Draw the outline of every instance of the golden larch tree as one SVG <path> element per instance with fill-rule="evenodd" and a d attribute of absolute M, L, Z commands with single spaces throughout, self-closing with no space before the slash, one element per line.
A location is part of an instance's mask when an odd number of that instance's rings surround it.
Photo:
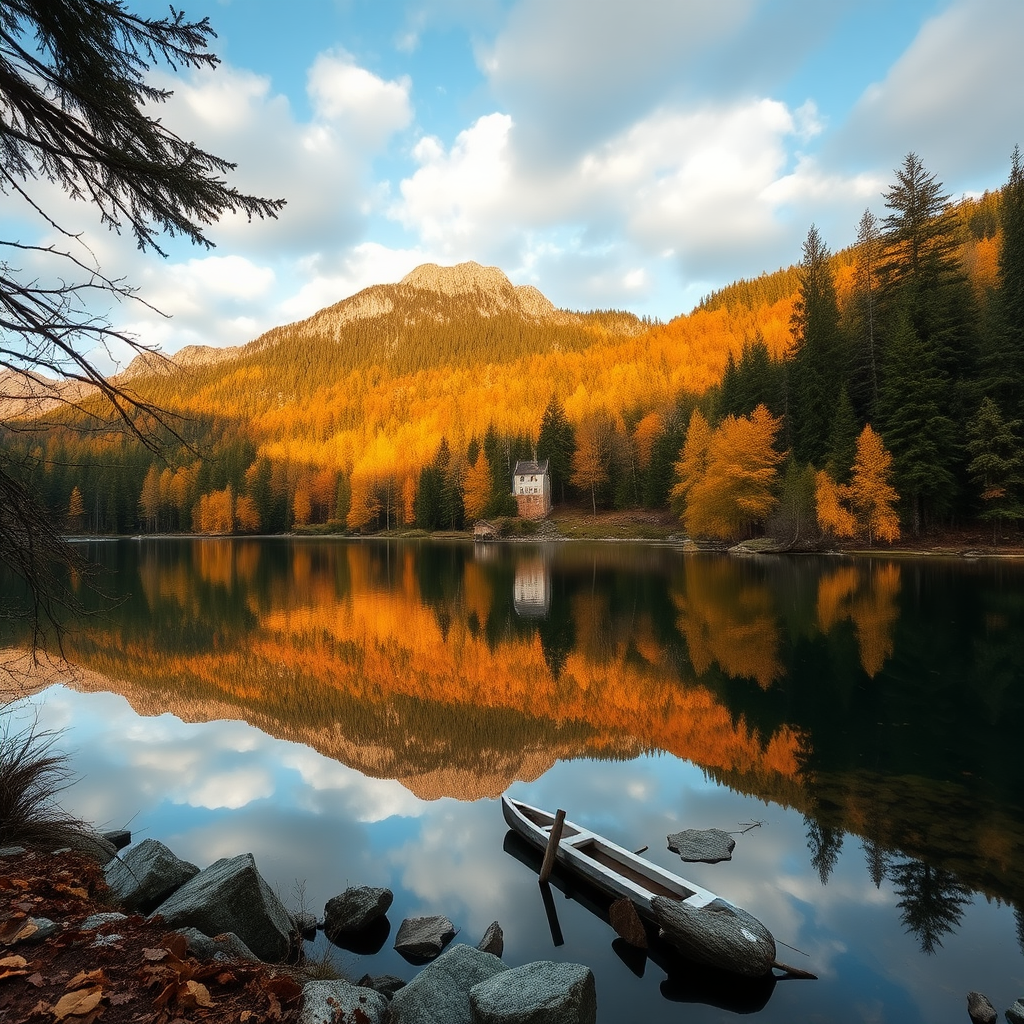
<path fill-rule="evenodd" d="M 250 495 L 241 495 L 236 498 L 235 509 L 235 520 L 238 531 L 245 533 L 255 533 L 259 531 L 261 524 L 260 515 L 256 503 Z"/>
<path fill-rule="evenodd" d="M 860 526 L 866 531 L 870 545 L 876 536 L 890 542 L 899 538 L 900 534 L 898 514 L 895 507 L 899 500 L 899 494 L 891 484 L 892 470 L 892 455 L 886 448 L 881 437 L 867 423 L 857 440 L 850 489 L 852 505 L 856 512 Z"/>
<path fill-rule="evenodd" d="M 670 499 L 683 511 L 692 487 L 706 475 L 711 433 L 710 425 L 700 411 L 695 409 L 691 415 L 680 456 L 674 467 L 677 482 L 670 491 Z"/>
<path fill-rule="evenodd" d="M 589 490 L 592 498 L 592 510 L 596 515 L 596 488 L 609 481 L 609 464 L 611 439 L 614 429 L 607 412 L 600 410 L 582 419 L 576 430 L 576 449 L 572 457 L 570 483 L 581 490 Z"/>
<path fill-rule="evenodd" d="M 636 451 L 638 464 L 641 471 L 646 471 L 650 465 L 655 444 L 665 431 L 663 416 L 656 412 L 651 412 L 642 418 L 635 428 L 633 438 Z"/>
<path fill-rule="evenodd" d="M 777 466 L 784 456 L 773 446 L 782 420 L 772 416 L 764 405 L 760 405 L 747 417 L 728 416 L 711 435 L 708 450 L 706 472 L 689 488 L 683 520 L 689 534 L 729 539 L 737 537 L 765 519 L 778 502 L 774 492 L 778 475 Z"/>
<path fill-rule="evenodd" d="M 482 447 L 474 463 L 470 466 L 465 475 L 463 486 L 463 500 L 465 517 L 468 522 L 478 519 L 483 515 L 490 498 L 491 484 L 490 466 Z"/>
<path fill-rule="evenodd" d="M 818 526 L 824 534 L 836 537 L 853 537 L 859 527 L 856 518 L 848 506 L 851 496 L 850 486 L 836 483 L 827 471 L 821 470 L 815 474 L 815 499 Z"/>
<path fill-rule="evenodd" d="M 375 481 L 363 476 L 353 476 L 351 483 L 351 499 L 349 511 L 346 517 L 346 524 L 350 529 L 361 530 L 377 519 L 381 509 L 381 503 L 376 493 Z"/>

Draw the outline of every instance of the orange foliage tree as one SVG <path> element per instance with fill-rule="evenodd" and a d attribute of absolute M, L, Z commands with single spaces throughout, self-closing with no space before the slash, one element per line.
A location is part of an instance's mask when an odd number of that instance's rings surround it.
<path fill-rule="evenodd" d="M 755 524 L 762 523 L 778 502 L 774 492 L 778 475 L 777 466 L 784 456 L 773 446 L 781 424 L 781 418 L 773 417 L 764 405 L 759 405 L 749 417 L 727 417 L 709 436 L 706 470 L 688 489 L 683 517 L 684 524 L 690 534 L 727 539 L 735 538 Z"/>
<path fill-rule="evenodd" d="M 890 542 L 900 537 L 899 518 L 895 507 L 900 497 L 891 483 L 893 455 L 886 449 L 882 438 L 867 424 L 857 439 L 856 454 L 853 466 L 851 484 L 851 499 L 863 528 L 867 533 L 869 545 L 876 536 Z"/>
<path fill-rule="evenodd" d="M 848 507 L 851 488 L 847 485 L 838 484 L 826 470 L 820 470 L 815 475 L 815 497 L 818 526 L 824 534 L 837 537 L 852 537 L 857 531 L 857 520 Z"/>
<path fill-rule="evenodd" d="M 899 499 L 898 493 L 891 484 L 892 458 L 880 436 L 867 424 L 858 438 L 850 485 L 837 484 L 826 471 L 816 473 L 816 498 L 818 523 L 823 532 L 839 537 L 851 537 L 859 533 L 865 533 L 870 545 L 877 536 L 891 542 L 900 536 L 898 513 L 895 507 Z"/>
<path fill-rule="evenodd" d="M 706 419 L 700 411 L 695 409 L 691 415 L 679 461 L 674 466 L 677 482 L 670 491 L 670 498 L 678 507 L 681 516 L 684 512 L 689 495 L 693 488 L 706 475 L 711 434 L 711 429 Z"/>
<path fill-rule="evenodd" d="M 479 449 L 476 460 L 469 468 L 466 473 L 463 484 L 463 502 L 466 521 L 478 520 L 484 513 L 490 499 L 491 487 L 491 470 L 483 448 Z"/>
<path fill-rule="evenodd" d="M 256 533 L 261 528 L 261 520 L 255 500 L 251 496 L 241 495 L 236 499 L 235 508 L 235 522 L 238 531 L 245 533 Z"/>
<path fill-rule="evenodd" d="M 589 490 L 592 501 L 592 511 L 596 513 L 596 489 L 609 481 L 609 468 L 612 438 L 614 429 L 610 416 L 602 409 L 583 419 L 576 431 L 576 449 L 572 456 L 570 482 L 581 490 Z"/>

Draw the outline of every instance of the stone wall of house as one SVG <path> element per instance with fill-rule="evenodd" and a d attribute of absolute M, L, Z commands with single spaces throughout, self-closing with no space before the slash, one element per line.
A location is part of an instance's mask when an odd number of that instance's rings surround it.
<path fill-rule="evenodd" d="M 517 515 L 524 519 L 539 519 L 544 517 L 549 510 L 547 497 L 545 494 L 516 494 Z"/>

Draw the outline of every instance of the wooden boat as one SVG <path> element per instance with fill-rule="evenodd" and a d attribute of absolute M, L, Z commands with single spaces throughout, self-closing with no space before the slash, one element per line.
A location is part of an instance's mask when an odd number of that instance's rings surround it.
<path fill-rule="evenodd" d="M 776 967 L 793 970 L 777 963 L 775 943 L 769 931 L 755 918 L 712 892 L 657 865 L 587 829 L 565 819 L 555 853 L 555 861 L 565 869 L 580 876 L 611 897 L 630 899 L 642 918 L 657 925 L 662 936 L 688 958 L 749 977 L 762 977 Z M 534 846 L 546 851 L 556 815 L 504 795 L 501 800 L 503 816 L 510 828 Z"/>

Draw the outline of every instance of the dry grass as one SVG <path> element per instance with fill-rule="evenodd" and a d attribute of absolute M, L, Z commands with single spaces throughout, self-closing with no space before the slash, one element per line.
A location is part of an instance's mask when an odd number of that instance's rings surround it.
<path fill-rule="evenodd" d="M 69 837 L 86 831 L 85 823 L 68 815 L 56 801 L 56 796 L 73 782 L 73 774 L 66 754 L 54 749 L 57 734 L 38 730 L 34 725 L 16 731 L 8 715 L 6 720 L 0 722 L 0 846 L 13 845 L 49 849 L 67 844 Z"/>

